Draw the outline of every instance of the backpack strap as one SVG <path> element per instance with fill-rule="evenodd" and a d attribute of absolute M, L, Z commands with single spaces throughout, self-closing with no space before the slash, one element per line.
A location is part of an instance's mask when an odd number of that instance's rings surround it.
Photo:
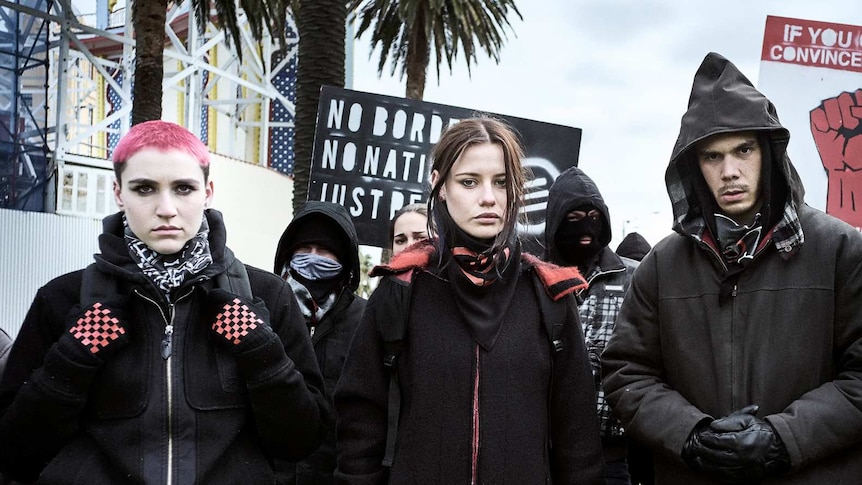
<path fill-rule="evenodd" d="M 397 368 L 395 365 L 397 357 L 402 348 L 403 342 L 400 341 L 396 342 L 390 342 L 387 348 L 384 363 L 389 369 L 388 404 L 387 430 L 385 452 L 381 465 L 387 467 L 391 467 L 393 463 L 398 430 L 398 426 L 400 417 L 401 397 L 400 387 L 398 383 Z"/>
<path fill-rule="evenodd" d="M 82 308 L 87 308 L 97 302 L 109 297 L 116 295 L 118 291 L 118 283 L 115 277 L 97 269 L 96 263 L 90 263 L 83 271 L 81 285 L 79 291 L 79 302 Z"/>
<path fill-rule="evenodd" d="M 563 327 L 567 318 L 567 305 L 565 299 L 557 300 L 553 300 L 544 287 L 541 279 L 537 272 L 535 275 L 534 287 L 539 307 L 540 315 L 555 354 L 563 349 L 562 334 Z"/>
<path fill-rule="evenodd" d="M 534 286 L 542 318 L 555 352 L 562 350 L 562 328 L 566 321 L 570 303 L 570 298 L 564 297 L 589 286 L 576 267 L 562 267 L 541 260 L 530 254 L 523 254 L 524 261 L 533 267 L 536 279 Z"/>
<path fill-rule="evenodd" d="M 373 320 L 382 340 L 384 348 L 383 364 L 388 369 L 389 377 L 387 415 L 387 430 L 385 452 L 382 465 L 386 467 L 391 467 L 393 463 L 401 408 L 401 394 L 398 379 L 398 358 L 405 345 L 406 328 L 410 309 L 412 275 L 413 271 L 409 271 L 405 274 L 391 275 L 385 277 L 375 291 L 376 297 L 369 300 L 365 312 L 373 312 Z"/>
<path fill-rule="evenodd" d="M 244 264 L 235 258 L 227 270 L 217 275 L 214 281 L 217 288 L 223 289 L 229 291 L 244 300 L 249 301 L 253 301 L 253 294 L 251 288 L 247 270 Z"/>

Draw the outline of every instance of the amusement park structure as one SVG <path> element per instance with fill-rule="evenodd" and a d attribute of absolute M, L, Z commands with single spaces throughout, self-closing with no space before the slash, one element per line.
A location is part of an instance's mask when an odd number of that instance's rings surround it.
<path fill-rule="evenodd" d="M 130 8 L 103 0 L 84 6 L 85 0 L 0 0 L 0 208 L 99 218 L 113 211 L 110 155 L 120 136 L 128 130 L 131 117 L 135 51 Z M 163 118 L 180 124 L 199 135 L 213 153 L 267 167 L 289 175 L 293 170 L 293 130 L 297 41 L 296 29 L 289 17 L 286 29 L 287 43 L 280 47 L 268 36 L 258 43 L 253 40 L 244 13 L 239 10 L 241 41 L 230 47 L 225 42 L 225 33 L 209 22 L 201 34 L 188 0 L 179 4 L 169 3 L 166 30 Z"/>

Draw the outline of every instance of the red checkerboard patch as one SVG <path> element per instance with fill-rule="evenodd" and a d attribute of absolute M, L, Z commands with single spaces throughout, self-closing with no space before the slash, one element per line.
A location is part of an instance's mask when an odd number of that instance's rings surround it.
<path fill-rule="evenodd" d="M 107 308 L 103 308 L 101 303 L 95 303 L 92 307 L 85 312 L 82 317 L 77 320 L 76 325 L 69 330 L 72 335 L 89 349 L 91 353 L 95 354 L 125 333 L 125 329 L 120 324 L 119 320 L 113 316 L 111 310 Z"/>
<path fill-rule="evenodd" d="M 215 331 L 236 345 L 240 343 L 243 337 L 256 328 L 258 324 L 263 324 L 263 321 L 248 306 L 244 304 L 236 297 L 232 302 L 225 304 L 222 310 L 216 317 L 213 327 Z"/>

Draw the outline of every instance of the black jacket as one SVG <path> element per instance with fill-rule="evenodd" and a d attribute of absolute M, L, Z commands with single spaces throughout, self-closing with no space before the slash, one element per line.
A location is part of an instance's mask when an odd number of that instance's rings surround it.
<path fill-rule="evenodd" d="M 638 265 L 637 261 L 619 256 L 607 247 L 612 237 L 609 211 L 596 184 L 579 167 L 571 167 L 559 175 L 549 190 L 545 239 L 547 260 L 557 265 L 566 265 L 566 261 L 560 253 L 556 242 L 556 233 L 569 212 L 575 208 L 587 204 L 596 207 L 600 214 L 603 223 L 599 241 L 602 247 L 595 257 L 586 278 L 589 286 L 577 292 L 579 316 L 590 357 L 597 394 L 597 411 L 601 425 L 601 433 L 606 445 L 617 445 L 624 432 L 618 420 L 613 418 L 601 387 L 601 356 L 612 333 L 622 303 L 634 272 Z"/>
<path fill-rule="evenodd" d="M 129 343 L 96 368 L 84 367 L 63 358 L 56 343 L 80 301 L 83 270 L 54 279 L 39 290 L 15 342 L 0 389 L 0 469 L 18 480 L 54 484 L 145 483 L 205 484 L 274 483 L 273 458 L 300 459 L 317 448 L 331 417 L 323 393 L 323 382 L 295 300 L 288 285 L 272 273 L 242 265 L 225 245 L 225 232 L 220 213 L 208 210 L 212 265 L 179 287 L 171 306 L 128 255 L 120 213 L 106 218 L 95 265 L 98 288 L 122 304 L 122 320 L 128 329 Z M 215 341 L 206 291 L 217 286 L 235 292 L 243 285 L 266 305 L 269 323 L 277 337 L 260 346 L 235 355 Z M 174 325 L 170 357 L 164 358 L 161 351 L 168 319 Z"/>
<path fill-rule="evenodd" d="M 314 351 L 324 379 L 327 397 L 330 402 L 337 382 L 340 377 L 350 341 L 365 309 L 366 300 L 354 294 L 360 282 L 357 233 L 347 211 L 343 206 L 324 202 L 309 201 L 299 209 L 279 240 L 274 265 L 275 272 L 280 273 L 288 259 L 296 237 L 296 227 L 308 216 L 327 216 L 340 226 L 349 242 L 348 261 L 344 263 L 344 284 L 334 305 L 317 323 L 312 336 Z M 307 459 L 295 464 L 279 464 L 279 483 L 286 485 L 326 485 L 333 482 L 332 474 L 336 467 L 335 427 L 331 426 L 321 447 Z"/>
<path fill-rule="evenodd" d="M 792 469 L 790 475 L 763 480 L 763 484 L 859 483 L 862 472 L 862 255 L 862 235 L 851 226 L 802 203 L 802 185 L 786 154 L 789 133 L 780 125 L 774 107 L 727 59 L 710 53 L 696 75 L 688 112 L 683 116 L 681 132 L 665 176 L 673 205 L 676 233 L 661 240 L 640 264 L 604 356 L 605 392 L 629 433 L 655 450 L 656 484 L 711 484 L 719 482 L 687 467 L 679 455 L 694 426 L 705 418 L 719 418 L 753 403 L 760 406 L 758 416 L 772 424 L 789 452 Z M 769 229 L 758 252 L 741 272 L 736 273 L 729 301 L 721 300 L 722 283 L 730 272 L 707 232 L 693 182 L 688 158 L 695 143 L 713 133 L 752 130 L 768 135 L 774 174 L 780 175 L 787 195 L 780 220 Z"/>
<path fill-rule="evenodd" d="M 339 457 L 336 479 L 350 485 L 441 484 L 470 483 L 473 466 L 480 484 L 601 484 L 602 459 L 595 413 L 595 396 L 582 334 L 571 296 L 565 294 L 566 316 L 561 337 L 563 349 L 555 354 L 540 316 L 533 262 L 523 261 L 514 296 L 508 307 L 500 334 L 492 349 L 481 350 L 456 307 L 452 286 L 438 267 L 428 263 L 437 259 L 416 246 L 399 254 L 391 263 L 412 266 L 393 269 L 400 275 L 384 277 L 370 298 L 365 314 L 356 332 L 334 398 L 338 416 Z M 382 466 L 387 430 L 389 375 L 384 362 L 385 348 L 376 318 L 397 313 L 407 311 L 404 346 L 398 357 L 398 378 L 402 399 L 394 459 L 391 469 Z M 410 298 L 407 302 L 404 278 L 412 274 Z M 476 438 L 470 431 L 479 425 L 478 450 L 470 449 Z"/>

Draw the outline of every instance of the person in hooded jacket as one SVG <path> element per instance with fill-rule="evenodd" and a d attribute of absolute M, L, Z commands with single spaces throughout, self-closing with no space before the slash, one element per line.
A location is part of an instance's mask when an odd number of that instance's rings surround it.
<path fill-rule="evenodd" d="M 597 414 L 600 421 L 605 467 L 605 479 L 607 483 L 625 485 L 631 483 L 626 461 L 627 449 L 624 432 L 618 420 L 612 416 L 601 386 L 601 355 L 612 332 L 622 302 L 638 262 L 621 257 L 608 247 L 612 237 L 609 211 L 598 188 L 592 179 L 578 167 L 571 167 L 560 174 L 549 189 L 545 231 L 545 260 L 563 266 L 575 266 L 586 279 L 589 286 L 576 292 L 579 315 L 592 368 L 597 398 Z"/>
<path fill-rule="evenodd" d="M 120 211 L 105 218 L 94 263 L 86 268 L 58 277 L 39 289 L 14 343 L 0 386 L 0 470 L 15 480 L 51 484 L 92 484 L 149 483 L 192 484 L 275 483 L 273 459 L 301 460 L 319 446 L 330 418 L 321 376 L 302 317 L 290 287 L 274 274 L 242 264 L 226 245 L 226 231 L 221 214 L 209 207 L 214 191 L 207 147 L 193 134 L 179 125 L 158 120 L 137 124 L 120 140 L 113 154 L 115 175 L 114 196 Z"/>
<path fill-rule="evenodd" d="M 331 202 L 309 201 L 299 209 L 279 240 L 273 270 L 289 283 L 295 294 L 304 317 L 324 380 L 327 399 L 331 401 L 335 386 L 340 376 L 348 346 L 365 308 L 366 300 L 354 294 L 360 283 L 360 267 L 356 229 L 345 207 Z M 297 463 L 279 463 L 279 483 L 289 485 L 324 485 L 332 483 L 336 465 L 335 430 L 333 422 L 321 447 L 307 459 Z"/>
<path fill-rule="evenodd" d="M 639 232 L 629 232 L 619 244 L 615 252 L 620 256 L 629 258 L 639 262 L 644 258 L 647 253 L 651 250 L 651 245 Z"/>
<path fill-rule="evenodd" d="M 690 99 L 665 177 L 674 215 L 673 233 L 659 242 L 640 264 L 603 357 L 605 394 L 628 432 L 654 449 L 656 484 L 725 483 L 814 484 L 860 483 L 862 468 L 862 234 L 844 222 L 804 204 L 802 183 L 787 155 L 789 132 L 781 125 L 774 105 L 726 58 L 710 52 L 695 74 Z"/>
<path fill-rule="evenodd" d="M 366 311 L 354 337 L 335 395 L 339 451 L 336 481 L 350 485 L 451 484 L 600 484 L 603 467 L 588 356 L 572 293 L 586 284 L 576 268 L 558 267 L 521 252 L 516 226 L 524 189 L 523 152 L 516 134 L 503 122 L 486 116 L 463 119 L 446 129 L 433 149 L 429 211 L 438 234 L 397 254 L 387 266 L 376 267 L 371 274 L 384 277 L 370 297 Z M 401 351 L 391 356 L 386 344 L 396 342 Z M 542 316 L 545 311 L 558 331 L 549 330 Z"/>

